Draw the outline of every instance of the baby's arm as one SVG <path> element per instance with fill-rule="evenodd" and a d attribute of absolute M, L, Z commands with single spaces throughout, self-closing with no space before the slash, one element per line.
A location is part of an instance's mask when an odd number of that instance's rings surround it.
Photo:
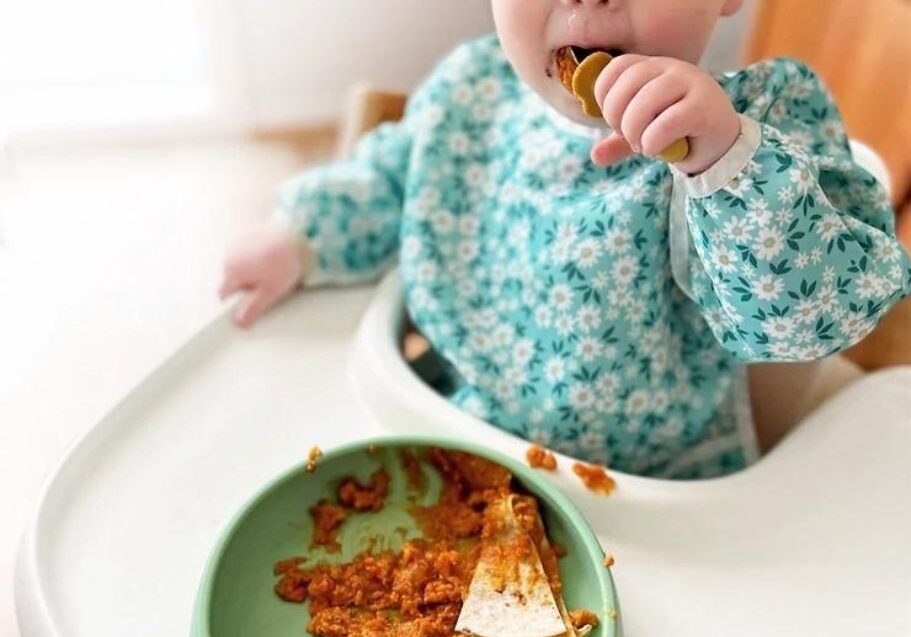
<path fill-rule="evenodd" d="M 791 60 L 776 60 L 738 77 L 730 88 L 737 110 L 743 112 L 741 137 L 710 170 L 694 178 L 678 174 L 678 183 L 686 187 L 686 219 L 692 243 L 689 265 L 690 291 L 721 343 L 743 360 L 814 360 L 851 346 L 871 331 L 884 313 L 911 290 L 911 262 L 894 235 L 894 214 L 885 191 L 872 176 L 854 163 L 837 108 L 818 78 L 802 64 Z"/>
<path fill-rule="evenodd" d="M 292 179 L 283 187 L 272 224 L 256 229 L 235 243 L 227 255 L 223 282 L 220 292 L 222 299 L 241 291 L 246 293 L 234 312 L 235 321 L 244 328 L 252 325 L 262 314 L 289 294 L 301 283 L 308 285 L 350 282 L 375 278 L 396 256 L 410 143 L 409 126 L 405 123 L 384 125 L 361 142 L 352 157 L 305 173 Z"/>
<path fill-rule="evenodd" d="M 235 320 L 244 327 L 252 324 L 260 314 L 286 296 L 300 283 L 309 286 L 371 280 L 381 274 L 397 258 L 401 221 L 410 165 L 411 150 L 423 131 L 444 119 L 448 94 L 471 55 L 469 47 L 461 47 L 440 64 L 409 100 L 404 120 L 383 125 L 362 140 L 350 158 L 305 173 L 291 180 L 283 187 L 273 223 L 235 244 L 227 257 L 222 296 L 245 290 L 247 294 L 236 309 Z"/>

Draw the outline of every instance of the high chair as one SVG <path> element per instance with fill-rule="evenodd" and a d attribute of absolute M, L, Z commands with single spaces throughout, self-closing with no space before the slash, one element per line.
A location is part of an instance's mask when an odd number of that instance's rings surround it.
<path fill-rule="evenodd" d="M 222 312 L 151 372 L 80 440 L 50 475 L 22 541 L 15 581 L 17 616 L 22 637 L 82 637 L 187 635 L 198 581 L 218 536 L 245 501 L 284 470 L 302 464 L 313 444 L 325 448 L 396 432 L 465 439 L 522 460 L 529 444 L 460 411 L 426 383 L 433 369 L 410 367 L 403 353 L 404 303 L 400 278 L 393 271 L 377 286 L 311 290 L 289 299 L 250 331 L 238 330 Z M 756 464 L 722 479 L 685 482 L 645 478 L 614 472 L 618 488 L 608 499 L 588 492 L 572 471 L 573 459 L 558 455 L 559 468 L 545 477 L 569 496 L 617 562 L 613 567 L 624 630 L 633 637 L 735 635 L 742 637 L 866 636 L 907 637 L 911 632 L 907 593 L 911 590 L 911 496 L 911 422 L 911 369 L 898 368 L 860 379 L 827 401 Z M 351 131 L 371 127 L 390 104 L 400 113 L 403 97 L 376 99 L 368 90 L 357 102 Z M 272 595 L 271 564 L 264 564 L 262 586 L 250 595 Z M 425 343 L 408 336 L 409 358 L 428 352 Z M 291 617 L 287 635 L 303 630 Z M 289 523 L 288 534 L 301 533 Z"/>

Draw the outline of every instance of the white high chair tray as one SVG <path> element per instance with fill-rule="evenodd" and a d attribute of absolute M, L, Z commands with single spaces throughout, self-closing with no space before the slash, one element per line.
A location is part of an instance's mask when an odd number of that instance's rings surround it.
<path fill-rule="evenodd" d="M 17 573 L 17 608 L 23 637 L 153 637 L 187 635 L 198 580 L 213 543 L 231 516 L 260 486 L 303 458 L 313 443 L 325 447 L 387 431 L 436 432 L 482 440 L 501 451 L 522 456 L 527 445 L 462 414 L 425 388 L 399 359 L 393 343 L 401 313 L 398 278 L 392 274 L 381 286 L 356 338 L 357 324 L 374 291 L 368 289 L 312 292 L 298 297 L 249 333 L 239 332 L 221 317 L 160 367 L 70 452 L 47 486 L 32 526 L 24 538 Z M 669 483 L 619 475 L 616 495 L 603 500 L 584 491 L 569 473 L 570 460 L 563 457 L 557 481 L 579 504 L 618 563 L 614 569 L 626 634 L 633 637 L 854 635 L 908 637 L 911 626 L 911 370 L 898 370 L 862 380 L 819 411 L 767 458 L 739 476 L 704 483 Z"/>

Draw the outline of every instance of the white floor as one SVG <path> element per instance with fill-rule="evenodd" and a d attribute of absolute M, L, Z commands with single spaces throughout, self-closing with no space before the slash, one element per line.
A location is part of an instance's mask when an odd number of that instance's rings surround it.
<path fill-rule="evenodd" d="M 218 309 L 215 291 L 225 242 L 242 228 L 268 214 L 278 182 L 307 163 L 307 154 L 289 146 L 238 141 L 208 141 L 193 144 L 23 153 L 0 165 L 0 500 L 0 636 L 17 636 L 12 600 L 12 570 L 16 545 L 44 479 L 68 447 L 162 359 Z"/>

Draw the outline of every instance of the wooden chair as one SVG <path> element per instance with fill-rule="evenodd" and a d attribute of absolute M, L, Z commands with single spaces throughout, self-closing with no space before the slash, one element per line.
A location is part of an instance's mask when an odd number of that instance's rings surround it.
<path fill-rule="evenodd" d="M 892 175 L 894 204 L 899 205 L 906 201 L 911 190 L 911 81 L 911 3 L 903 0 L 760 0 L 752 29 L 752 36 L 745 50 L 744 61 L 748 64 L 760 59 L 784 55 L 796 57 L 810 64 L 823 78 L 834 94 L 852 137 L 870 145 L 886 162 Z"/>
<path fill-rule="evenodd" d="M 337 151 L 339 156 L 344 156 L 351 151 L 361 136 L 383 123 L 391 121 L 397 121 L 403 117 L 408 97 L 402 93 L 378 90 L 366 84 L 358 84 L 351 89 L 340 126 Z"/>

